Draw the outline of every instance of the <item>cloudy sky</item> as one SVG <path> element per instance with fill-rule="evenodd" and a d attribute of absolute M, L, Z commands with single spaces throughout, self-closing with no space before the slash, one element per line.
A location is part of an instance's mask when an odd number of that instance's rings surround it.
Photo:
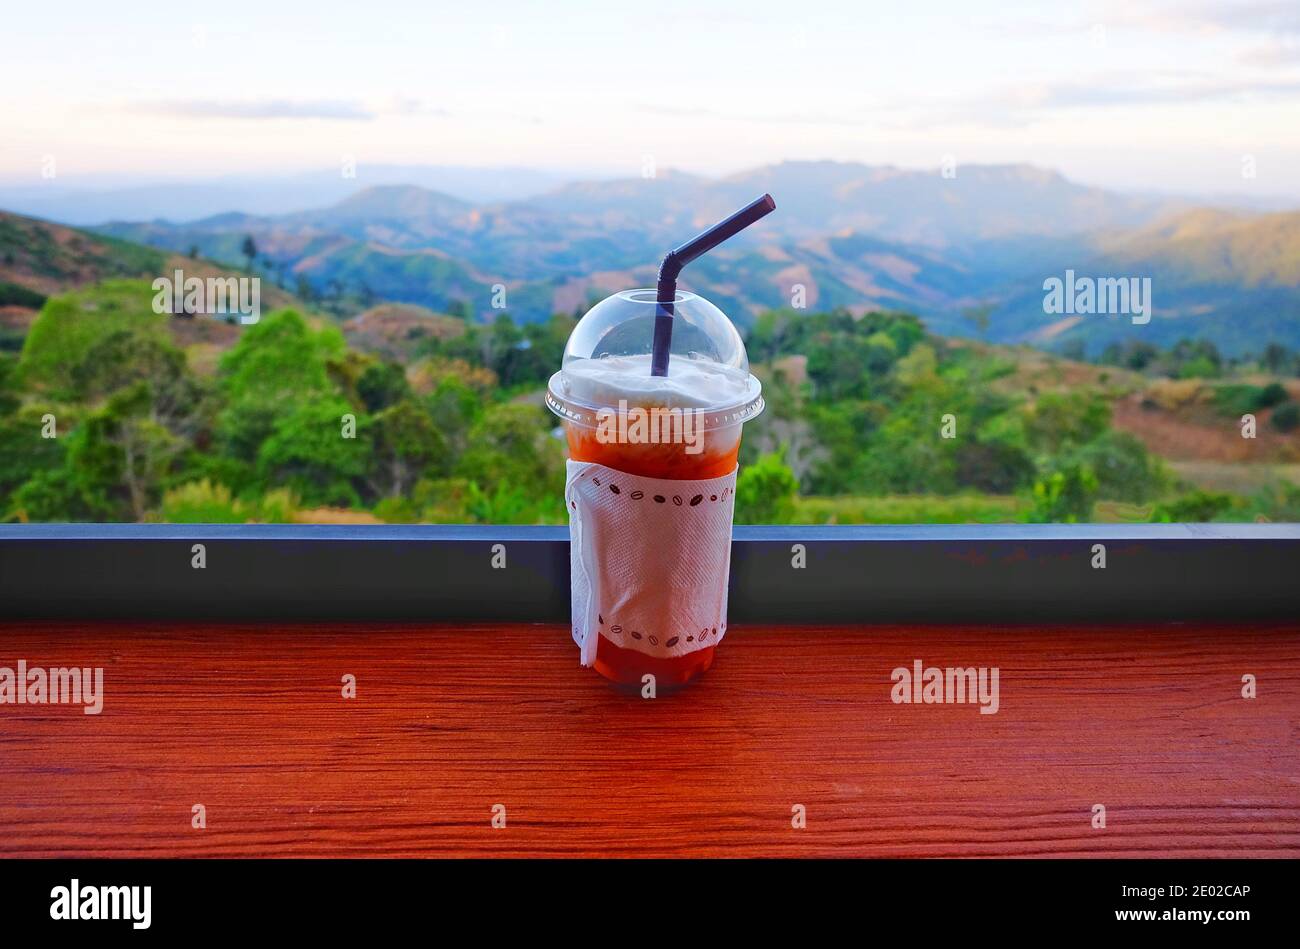
<path fill-rule="evenodd" d="M 1030 162 L 1059 169 L 1077 180 L 1114 187 L 1210 193 L 1249 192 L 1300 197 L 1300 2 L 1293 0 L 1078 3 L 865 2 L 861 0 L 660 0 L 355 2 L 187 4 L 146 0 L 110 5 L 97 2 L 17 4 L 6 12 L 0 176 L 6 183 L 39 182 L 43 162 L 53 155 L 61 183 L 331 169 L 351 155 L 359 163 L 524 166 L 565 171 L 637 175 L 648 156 L 659 167 L 717 174 L 784 159 L 832 159 L 935 168 L 949 155 L 959 162 Z"/>

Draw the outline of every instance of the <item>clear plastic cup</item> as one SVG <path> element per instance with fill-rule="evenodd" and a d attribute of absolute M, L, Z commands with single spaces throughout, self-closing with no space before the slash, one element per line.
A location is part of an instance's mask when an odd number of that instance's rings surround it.
<path fill-rule="evenodd" d="M 581 319 L 568 340 L 561 370 L 550 378 L 546 404 L 564 421 L 570 457 L 575 461 L 592 462 L 629 474 L 668 480 L 712 479 L 726 476 L 736 469 L 743 423 L 763 411 L 760 382 L 750 373 L 745 348 L 733 323 L 715 306 L 696 294 L 678 291 L 674 299 L 674 326 L 668 376 L 654 378 L 650 373 L 650 355 L 656 304 L 655 289 L 621 291 L 596 305 Z M 659 688 L 684 685 L 712 665 L 715 648 L 712 644 L 680 656 L 655 657 L 599 637 L 594 668 L 607 678 L 624 685 L 641 685 L 646 674 L 653 674 Z M 699 443 L 611 441 L 598 437 L 600 413 L 680 407 L 699 411 Z M 678 552 L 663 550 L 663 557 L 674 557 Z M 655 544 L 659 539 L 647 536 L 646 543 Z"/>

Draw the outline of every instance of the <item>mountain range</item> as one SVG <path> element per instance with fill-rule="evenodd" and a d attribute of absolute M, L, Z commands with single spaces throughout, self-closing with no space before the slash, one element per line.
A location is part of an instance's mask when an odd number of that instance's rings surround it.
<path fill-rule="evenodd" d="M 160 217 L 176 221 L 187 221 L 232 211 L 264 215 L 279 214 L 336 203 L 366 186 L 393 184 L 414 185 L 453 194 L 468 201 L 495 202 L 524 198 L 564 184 L 571 176 L 549 171 L 511 167 L 485 168 L 454 166 L 365 164 L 287 174 L 240 174 L 209 178 L 144 181 L 119 176 L 94 178 L 50 178 L 34 184 L 14 179 L 0 182 L 0 206 L 12 212 L 78 226 L 92 225 L 115 219 L 144 220 Z"/>
<path fill-rule="evenodd" d="M 287 285 L 307 285 L 320 294 L 419 304 L 443 312 L 459 301 L 480 317 L 491 318 L 494 288 L 504 287 L 507 312 L 525 321 L 574 310 L 621 288 L 652 285 L 658 261 L 666 251 L 765 191 L 777 198 L 778 212 L 690 267 L 681 283 L 706 294 L 743 325 L 764 309 L 791 305 L 799 286 L 807 308 L 906 309 L 919 313 L 936 332 L 1055 347 L 1076 341 L 1092 353 L 1114 340 L 1141 339 L 1165 345 L 1185 336 L 1210 339 L 1229 353 L 1256 352 L 1271 341 L 1300 346 L 1300 212 L 1259 213 L 1201 206 L 1187 199 L 1123 194 L 1073 183 L 1054 172 L 1026 165 L 959 166 L 954 174 L 834 162 L 786 162 L 716 179 L 672 172 L 653 177 L 568 183 L 528 198 L 476 202 L 416 185 L 371 186 L 321 208 L 270 215 L 226 213 L 191 221 L 114 221 L 96 228 L 102 234 L 233 264 L 242 263 L 245 237 L 256 241 L 258 269 Z M 1082 275 L 1151 277 L 1154 317 L 1146 326 L 1107 316 L 1062 319 L 1043 312 L 1044 280 L 1070 270 Z"/>

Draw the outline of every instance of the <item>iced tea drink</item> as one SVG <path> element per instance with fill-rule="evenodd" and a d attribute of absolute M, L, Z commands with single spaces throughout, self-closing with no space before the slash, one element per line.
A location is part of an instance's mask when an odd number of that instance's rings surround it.
<path fill-rule="evenodd" d="M 596 428 L 566 421 L 566 433 L 570 456 L 573 460 L 592 462 L 630 474 L 661 479 L 700 480 L 725 476 L 736 469 L 741 432 L 739 424 L 705 433 L 701 452 L 687 455 L 684 444 L 656 444 L 602 443 L 597 437 Z M 619 646 L 602 635 L 598 641 L 594 669 L 607 678 L 624 685 L 640 685 L 646 673 L 653 674 L 660 687 L 673 687 L 685 684 L 711 666 L 716 646 L 710 645 L 683 656 L 659 658 Z"/>
<path fill-rule="evenodd" d="M 743 422 L 762 411 L 761 385 L 749 372 L 743 345 L 732 323 L 717 308 L 693 294 L 678 293 L 674 357 L 665 376 L 652 376 L 648 348 L 656 292 L 647 290 L 618 293 L 591 310 L 573 331 L 562 370 L 551 378 L 546 404 L 563 419 L 570 460 L 603 466 L 625 474 L 669 482 L 724 479 L 736 472 Z M 600 629 L 591 663 L 602 676 L 624 685 L 641 686 L 645 675 L 652 674 L 659 689 L 683 685 L 710 667 L 726 619 L 709 621 L 709 643 L 700 642 L 697 624 L 690 650 L 673 656 L 648 647 L 649 636 L 635 644 L 629 635 L 616 643 Z M 699 604 L 725 602 L 730 535 L 730 517 L 700 541 L 724 548 L 717 575 L 695 589 Z M 613 418 L 622 421 L 638 413 L 643 417 L 669 413 L 688 415 L 681 438 L 669 438 L 667 424 L 653 441 L 635 437 L 632 425 L 601 424 Z M 641 627 L 687 640 L 685 628 L 672 622 L 673 603 L 637 597 Z M 691 547 L 673 549 L 670 531 L 650 531 L 641 541 L 664 563 L 690 557 Z M 730 489 L 717 488 L 716 495 L 728 499 Z M 597 551 L 610 549 L 598 542 L 590 546 Z M 660 493 L 677 494 L 669 485 Z"/>

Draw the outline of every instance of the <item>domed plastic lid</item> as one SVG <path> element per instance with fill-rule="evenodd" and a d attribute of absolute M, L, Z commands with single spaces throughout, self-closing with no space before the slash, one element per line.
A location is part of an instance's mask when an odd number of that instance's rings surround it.
<path fill-rule="evenodd" d="M 596 413 L 602 409 L 620 410 L 620 401 L 626 406 L 704 409 L 703 426 L 708 429 L 733 425 L 757 416 L 764 407 L 759 380 L 751 374 L 743 342 L 733 323 L 715 305 L 695 294 L 678 290 L 674 298 L 674 324 L 667 377 L 651 375 L 651 355 L 657 292 L 652 289 L 624 290 L 603 300 L 584 315 L 570 335 L 560 371 L 551 376 L 546 403 L 560 417 L 580 424 L 597 425 Z"/>

